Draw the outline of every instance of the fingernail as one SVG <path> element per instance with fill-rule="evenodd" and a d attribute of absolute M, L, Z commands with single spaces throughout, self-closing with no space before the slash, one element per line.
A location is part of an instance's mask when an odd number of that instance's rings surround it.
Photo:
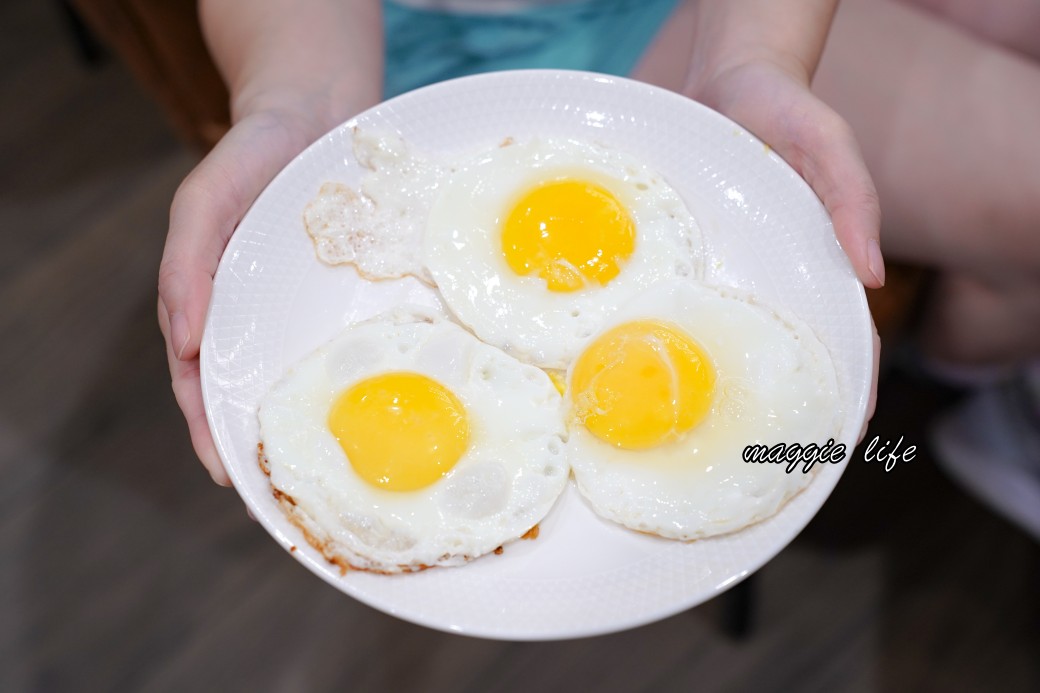
<path fill-rule="evenodd" d="M 885 282 L 885 268 L 883 258 L 878 241 L 872 238 L 867 241 L 867 251 L 868 269 L 877 281 L 880 286 L 883 286 Z"/>
<path fill-rule="evenodd" d="M 186 318 L 183 313 L 174 313 L 170 317 L 171 343 L 174 347 L 177 358 L 181 359 L 190 339 L 190 332 Z"/>

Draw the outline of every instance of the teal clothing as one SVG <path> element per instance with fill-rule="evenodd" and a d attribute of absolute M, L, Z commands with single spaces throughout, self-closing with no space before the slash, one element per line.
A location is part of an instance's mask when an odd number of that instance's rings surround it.
<path fill-rule="evenodd" d="M 628 75 L 680 0 L 588 0 L 531 7 L 516 12 L 500 14 L 457 13 L 413 8 L 387 0 L 383 3 L 386 47 L 385 94 L 388 98 L 424 85 L 466 75 L 501 70 L 532 68 L 578 69 L 617 75 Z"/>

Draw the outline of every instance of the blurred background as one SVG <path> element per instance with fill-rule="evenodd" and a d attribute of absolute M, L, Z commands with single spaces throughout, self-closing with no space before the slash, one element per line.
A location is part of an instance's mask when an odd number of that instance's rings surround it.
<path fill-rule="evenodd" d="M 165 353 L 155 319 L 156 277 L 172 194 L 208 142 L 220 134 L 221 109 L 172 109 L 177 89 L 202 95 L 220 89 L 211 74 L 182 63 L 168 91 L 155 80 L 163 65 L 126 61 L 128 46 L 77 22 L 85 16 L 59 1 L 8 0 L 0 5 L 0 384 L 0 691 L 323 691 L 512 691 L 581 689 L 610 691 L 760 690 L 765 691 L 1040 690 L 1040 550 L 1035 542 L 967 496 L 936 467 L 927 447 L 929 420 L 962 394 L 891 364 L 883 377 L 877 414 L 867 435 L 919 446 L 919 456 L 887 473 L 856 452 L 833 496 L 803 534 L 741 588 L 685 613 L 626 633 L 555 643 L 504 643 L 443 634 L 388 617 L 335 591 L 286 555 L 248 515 L 234 491 L 216 487 L 195 459 L 169 384 Z M 148 31 L 128 2 L 93 3 L 125 39 Z M 890 351 L 900 336 L 897 326 L 885 336 Z M 160 21 L 149 30 L 162 34 L 173 26 Z"/>

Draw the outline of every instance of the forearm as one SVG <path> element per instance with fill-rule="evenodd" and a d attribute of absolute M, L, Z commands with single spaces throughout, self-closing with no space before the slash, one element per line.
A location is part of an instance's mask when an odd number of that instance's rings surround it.
<path fill-rule="evenodd" d="M 699 85 L 729 69 L 753 61 L 765 60 L 773 63 L 801 81 L 809 83 L 820 59 L 837 5 L 837 0 L 699 0 L 696 30 L 696 35 L 687 86 L 695 91 Z"/>
<path fill-rule="evenodd" d="M 261 110 L 292 111 L 295 117 L 306 117 L 318 134 L 382 99 L 383 54 L 382 23 L 379 0 L 200 0 L 200 18 L 208 46 L 229 88 L 233 122 Z"/>

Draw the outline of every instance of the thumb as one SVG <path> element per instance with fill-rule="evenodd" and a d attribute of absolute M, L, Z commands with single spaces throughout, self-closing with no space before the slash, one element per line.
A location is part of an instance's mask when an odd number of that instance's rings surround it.
<path fill-rule="evenodd" d="M 159 271 L 158 318 L 165 339 L 174 393 L 187 422 L 195 451 L 216 482 L 227 486 L 229 480 L 221 463 L 208 427 L 202 396 L 199 366 L 199 351 L 215 273 L 221 257 L 236 226 L 256 197 L 280 168 L 306 144 L 300 136 L 294 137 L 274 118 L 261 114 L 241 120 L 181 184 L 171 205 L 169 230 Z"/>
<path fill-rule="evenodd" d="M 800 173 L 818 195 L 831 216 L 836 236 L 849 258 L 859 279 L 869 288 L 881 288 L 885 281 L 885 268 L 880 246 L 881 213 L 878 195 L 851 128 L 839 115 L 817 100 L 812 114 L 801 123 L 793 125 L 792 156 Z"/>

